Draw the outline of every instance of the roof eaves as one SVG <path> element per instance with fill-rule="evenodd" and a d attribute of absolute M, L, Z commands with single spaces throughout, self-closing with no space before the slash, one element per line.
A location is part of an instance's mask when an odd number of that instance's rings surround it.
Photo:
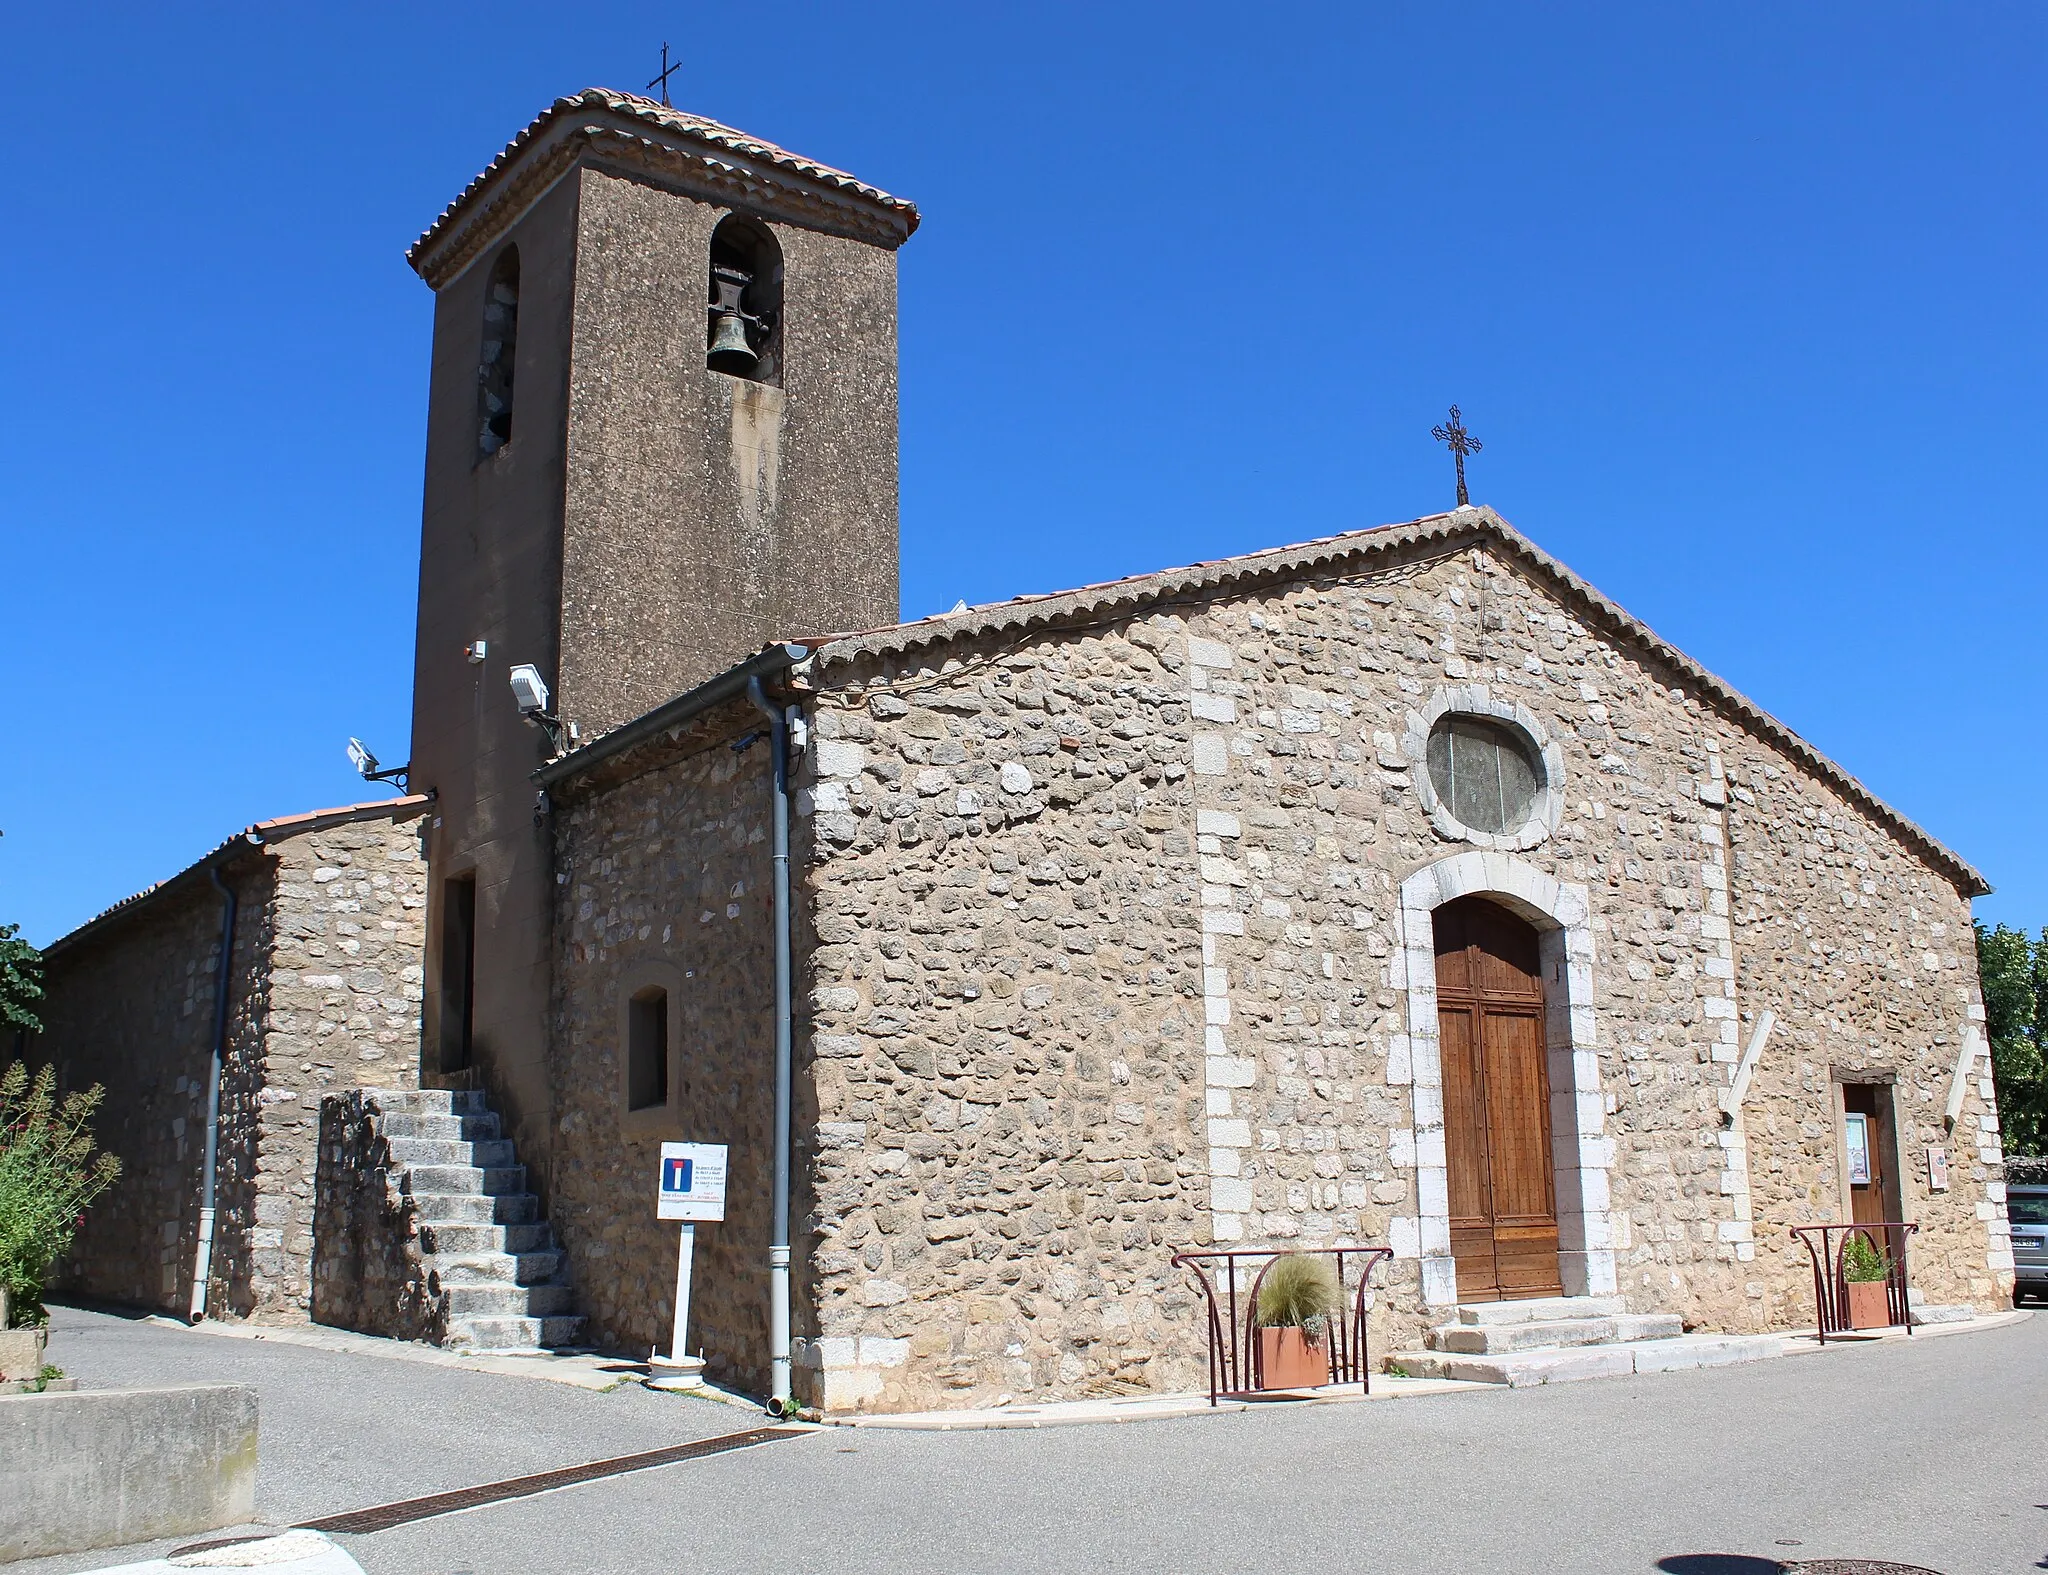
<path fill-rule="evenodd" d="M 915 204 L 828 166 L 716 122 L 633 94 L 595 87 L 556 100 L 531 121 L 457 196 L 406 252 L 408 263 L 436 289 L 454 276 L 488 240 L 489 222 L 500 207 L 521 208 L 554 182 L 584 148 L 631 163 L 657 162 L 658 149 L 685 145 L 697 155 L 695 175 L 741 203 L 763 168 L 776 172 L 775 187 L 807 204 L 824 228 L 846 227 L 879 244 L 898 246 L 916 230 L 920 218 Z M 555 136 L 558 125 L 581 114 L 592 118 Z"/>
<path fill-rule="evenodd" d="M 339 825 L 389 816 L 396 822 L 424 812 L 433 801 L 432 794 L 412 794 L 396 799 L 366 802 L 256 822 L 229 837 L 188 866 L 170 876 L 124 898 L 40 950 L 48 960 L 214 866 L 269 845 Z"/>
<path fill-rule="evenodd" d="M 1800 761 L 1916 849 L 1966 896 L 1986 896 L 1992 889 L 1980 871 L 1886 802 L 1797 733 L 1669 642 L 1522 534 L 1490 508 L 1468 508 L 1223 560 L 1216 560 L 1053 594 L 1027 597 L 816 642 L 813 672 L 824 686 L 834 670 L 863 659 L 906 658 L 954 643 L 1030 633 L 1197 595 L 1214 595 L 1248 584 L 1285 578 L 1345 560 L 1380 556 L 1409 547 L 1455 549 L 1477 539 L 1490 539 L 1589 612 L 1605 630 L 1674 669 L 1729 718 Z"/>

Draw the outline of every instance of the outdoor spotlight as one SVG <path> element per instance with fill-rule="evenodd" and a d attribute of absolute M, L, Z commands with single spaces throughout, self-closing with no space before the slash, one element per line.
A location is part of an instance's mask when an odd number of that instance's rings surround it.
<path fill-rule="evenodd" d="M 378 758 L 357 737 L 350 737 L 346 752 L 349 762 L 361 777 L 368 781 L 394 783 L 403 791 L 409 791 L 409 763 L 393 768 L 381 768 Z"/>
<path fill-rule="evenodd" d="M 510 669 L 509 679 L 520 715 L 531 719 L 546 716 L 551 691 L 536 667 L 530 664 L 521 664 Z"/>

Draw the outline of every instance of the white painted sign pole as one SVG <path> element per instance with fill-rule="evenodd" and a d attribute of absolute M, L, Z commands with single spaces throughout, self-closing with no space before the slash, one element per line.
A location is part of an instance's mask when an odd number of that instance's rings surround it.
<path fill-rule="evenodd" d="M 678 1263 L 670 1351 L 667 1357 L 651 1355 L 649 1386 L 660 1389 L 686 1389 L 699 1385 L 704 1361 L 688 1354 L 688 1331 L 696 1223 L 723 1220 L 727 1177 L 727 1149 L 723 1144 L 663 1143 L 657 1192 L 658 1218 L 680 1222 Z"/>

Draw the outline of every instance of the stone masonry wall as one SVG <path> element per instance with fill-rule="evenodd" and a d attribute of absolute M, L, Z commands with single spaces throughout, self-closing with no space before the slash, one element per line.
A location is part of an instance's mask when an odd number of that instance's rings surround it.
<path fill-rule="evenodd" d="M 1447 1285 L 1432 1284 L 1431 1164 L 1441 1176 L 1442 1113 L 1409 1012 L 1434 993 L 1403 953 L 1401 882 L 1472 848 L 1435 828 L 1415 786 L 1418 714 L 1452 685 L 1522 709 L 1558 750 L 1563 776 L 1556 828 L 1534 845 L 1480 857 L 1505 890 L 1549 882 L 1578 907 L 1570 982 L 1575 1087 L 1552 1091 L 1586 1203 L 1581 1250 L 1639 1310 L 1677 1311 L 1698 1327 L 1748 1330 L 1811 1317 L 1804 1264 L 1783 1250 L 1787 1226 L 1841 1207 L 1827 1056 L 1896 1066 L 1916 1135 L 1945 1094 L 1975 986 L 1965 903 L 1921 859 L 1792 760 L 1703 705 L 1674 671 L 1595 628 L 1507 561 L 1468 549 L 1348 580 L 1306 581 L 1016 646 L 954 644 L 939 664 L 829 671 L 815 721 L 810 1001 L 817 1123 L 817 1339 L 804 1350 L 824 1404 L 893 1408 L 1189 1385 L 1199 1379 L 1200 1327 L 1166 1257 L 1191 1245 L 1390 1242 L 1400 1255 L 1373 1311 L 1373 1348 L 1395 1350 L 1444 1317 Z M 1975 1088 L 1952 1193 L 1928 1200 L 1915 1273 L 1933 1300 L 1995 1297 L 2001 1208 L 1990 1111 Z M 1720 1118 L 1745 1019 L 1768 1006 L 1781 1022 L 1736 1128 Z"/>
<path fill-rule="evenodd" d="M 236 1201 L 235 1227 L 247 1236 L 249 1250 L 236 1258 L 235 1310 L 260 1321 L 306 1322 L 310 1306 L 320 1103 L 323 1095 L 357 1086 L 406 1089 L 418 1086 L 427 872 L 419 850 L 418 824 L 375 819 L 322 829 L 273 844 L 279 865 L 266 922 L 270 939 L 270 968 L 260 1085 L 238 1092 L 237 1174 L 246 1182 Z"/>
<path fill-rule="evenodd" d="M 44 1032 L 28 1041 L 31 1062 L 53 1062 L 65 1090 L 101 1084 L 107 1093 L 93 1127 L 99 1146 L 122 1160 L 122 1177 L 86 1217 L 51 1285 L 69 1294 L 183 1315 L 190 1309 L 221 932 L 221 897 L 203 877 L 150 897 L 71 946 L 53 946 L 39 1010 Z M 230 1057 L 251 1055 L 261 1000 L 262 951 L 256 926 L 238 924 L 230 1002 Z M 267 861 L 251 855 L 225 870 L 244 912 L 262 913 L 272 876 Z"/>
<path fill-rule="evenodd" d="M 414 827 L 377 818 L 280 839 L 231 857 L 224 870 L 238 901 L 218 1144 L 211 1315 L 304 1323 L 309 1303 L 318 1100 L 323 1090 L 366 1082 L 405 1088 L 416 1083 L 424 879 Z M 100 1082 L 109 1090 L 97 1128 L 103 1146 L 123 1159 L 123 1178 L 85 1221 L 61 1282 L 80 1295 L 186 1313 L 197 1239 L 221 912 L 219 893 L 201 872 L 147 896 L 75 945 L 53 947 L 45 1025 L 30 1053 L 56 1062 L 68 1087 Z"/>
<path fill-rule="evenodd" d="M 417 1204 L 393 1183 L 388 1143 L 381 1130 L 378 1090 L 353 1089 L 320 1097 L 314 1250 L 310 1268 L 310 1315 L 313 1322 L 392 1338 L 439 1343 L 446 1330 L 448 1297 L 428 1271 L 420 1248 Z"/>
<path fill-rule="evenodd" d="M 761 717 L 743 702 L 711 715 L 682 757 L 580 801 L 558 797 L 557 995 L 553 1227 L 568 1252 L 589 1344 L 636 1354 L 670 1346 L 678 1234 L 676 1224 L 657 1221 L 653 1196 L 662 1141 L 721 1142 L 729 1147 L 728 1215 L 697 1228 L 690 1345 L 704 1353 L 711 1378 L 762 1394 L 768 1389 L 767 1268 L 772 1170 L 773 968 L 770 847 L 771 758 L 765 738 L 736 753 L 728 743 L 760 729 Z M 649 985 L 668 991 L 669 1105 L 627 1113 L 623 1063 L 624 1002 Z"/>

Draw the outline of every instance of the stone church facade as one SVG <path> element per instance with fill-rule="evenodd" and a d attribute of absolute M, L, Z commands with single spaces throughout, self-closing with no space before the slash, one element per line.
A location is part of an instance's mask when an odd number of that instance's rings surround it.
<path fill-rule="evenodd" d="M 1458 900 L 1491 902 L 1534 928 L 1541 958 L 1558 1291 L 1612 1296 L 1708 1330 L 1762 1331 L 1811 1321 L 1811 1275 L 1788 1227 L 1850 1216 L 1840 1145 L 1845 1088 L 1885 1089 L 1917 1284 L 1930 1300 L 1992 1305 L 2010 1289 L 1995 1117 L 1981 1043 L 1967 866 L 1483 509 L 805 647 L 786 680 L 812 722 L 799 813 L 807 1320 L 798 1363 L 818 1404 L 901 1408 L 1200 1386 L 1205 1370 L 1199 1305 L 1172 1253 L 1203 1246 L 1390 1244 L 1397 1255 L 1371 1321 L 1375 1350 L 1412 1346 L 1469 1290 L 1452 1249 L 1433 915 Z M 650 1338 L 662 1312 L 660 1230 L 629 1206 L 653 1149 L 620 1119 L 617 1002 L 657 981 L 683 1006 L 672 1129 L 758 1134 L 760 1088 L 723 1070 L 727 1045 L 760 1064 L 760 1026 L 722 1015 L 738 981 L 760 978 L 765 778 L 729 745 L 759 719 L 733 705 L 558 771 L 558 1049 L 580 1136 L 602 1160 L 582 1197 L 616 1232 L 606 1259 L 648 1267 L 607 1277 L 618 1338 Z M 1503 835 L 1463 826 L 1431 785 L 1427 739 L 1444 718 L 1472 715 L 1521 731 L 1544 776 L 1527 819 Z M 763 1289 L 736 1244 L 719 1330 L 748 1341 Z M 1764 1010 L 1776 1018 L 1742 1103 L 1723 1116 L 1742 1050 Z M 1947 1191 L 1933 1191 L 1926 1151 L 1954 1146 Z M 1964 1076 L 1962 1123 L 1951 1134 L 1945 1107 Z"/>
<path fill-rule="evenodd" d="M 1978 872 L 1483 508 L 1109 584 L 896 624 L 895 259 L 917 210 L 845 173 L 643 98 L 592 89 L 548 108 L 445 212 L 409 255 L 435 296 L 413 736 L 417 1058 L 332 1089 L 308 1254 L 330 1318 L 383 1333 L 666 1349 L 676 1245 L 649 1197 L 663 1140 L 730 1146 L 728 1217 L 699 1231 L 692 1329 L 715 1378 L 841 1412 L 1195 1388 L 1205 1379 L 1202 1309 L 1176 1251 L 1371 1243 L 1392 1248 L 1370 1311 L 1374 1352 L 1414 1346 L 1460 1302 L 1580 1294 L 1734 1333 L 1811 1325 L 1811 1283 L 1792 1226 L 1853 1217 L 1914 1219 L 1913 1281 L 1928 1301 L 1990 1307 L 2010 1295 L 2011 1258 L 1970 918 Z M 789 1228 L 774 1207 L 778 1040 L 789 1045 Z M 787 929 L 778 948 L 778 853 L 787 834 Z"/>

